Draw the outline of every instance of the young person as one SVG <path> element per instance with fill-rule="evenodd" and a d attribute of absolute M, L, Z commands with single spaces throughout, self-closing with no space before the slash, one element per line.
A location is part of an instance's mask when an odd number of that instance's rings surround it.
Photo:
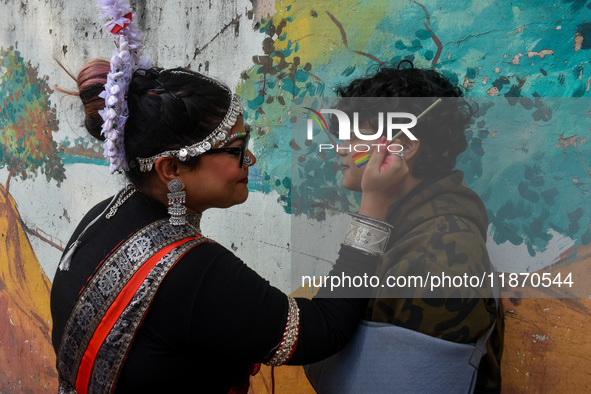
<path fill-rule="evenodd" d="M 478 195 L 464 185 L 462 172 L 454 169 L 457 156 L 468 146 L 464 132 L 470 120 L 470 110 L 464 102 L 455 98 L 461 96 L 461 91 L 437 71 L 414 69 L 382 68 L 373 75 L 352 81 L 348 86 L 338 89 L 339 96 L 344 98 L 339 108 L 346 113 L 357 109 L 355 99 L 361 102 L 366 98 L 382 98 L 400 106 L 389 111 L 404 109 L 416 116 L 425 111 L 411 131 L 416 141 L 405 135 L 393 141 L 403 147 L 402 154 L 397 149 L 388 157 L 399 159 L 396 155 L 402 156 L 403 178 L 392 190 L 387 208 L 387 221 L 393 229 L 386 251 L 380 259 L 377 272 L 383 283 L 389 278 L 417 276 L 457 276 L 493 273 L 485 244 L 488 222 L 485 207 Z M 503 311 L 499 301 L 488 290 L 479 294 L 462 288 L 442 290 L 438 293 L 429 293 L 429 288 L 414 287 L 410 293 L 392 286 L 382 286 L 370 302 L 355 337 L 343 351 L 323 362 L 307 367 L 307 375 L 319 393 L 392 392 L 499 392 L 501 387 L 500 363 L 503 338 Z M 352 133 L 352 139 L 340 145 L 338 150 L 343 175 L 342 184 L 347 190 L 362 191 L 363 179 L 368 168 L 356 161 L 357 144 L 369 145 L 376 141 L 361 140 Z M 359 122 L 372 136 L 379 127 L 374 112 L 369 117 L 359 110 Z"/>

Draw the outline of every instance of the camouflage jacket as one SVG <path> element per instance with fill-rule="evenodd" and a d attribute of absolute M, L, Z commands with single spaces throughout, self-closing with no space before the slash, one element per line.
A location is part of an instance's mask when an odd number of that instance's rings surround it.
<path fill-rule="evenodd" d="M 490 262 L 485 244 L 488 222 L 485 207 L 478 195 L 464 185 L 462 172 L 456 171 L 443 178 L 424 181 L 412 191 L 390 207 L 387 220 L 394 228 L 387 250 L 378 266 L 377 273 L 380 278 L 417 275 L 424 276 L 444 275 L 453 276 L 476 275 L 480 277 L 491 272 Z M 501 383 L 500 364 L 504 329 L 502 304 L 497 309 L 494 297 L 480 297 L 475 293 L 456 288 L 443 291 L 435 298 L 429 289 L 415 287 L 403 294 L 396 288 L 386 286 L 379 289 L 375 299 L 370 300 L 365 318 L 372 321 L 390 323 L 446 340 L 461 343 L 473 343 L 484 333 L 496 319 L 497 324 L 487 344 L 488 352 L 481 361 L 476 388 L 477 392 L 499 392 Z"/>

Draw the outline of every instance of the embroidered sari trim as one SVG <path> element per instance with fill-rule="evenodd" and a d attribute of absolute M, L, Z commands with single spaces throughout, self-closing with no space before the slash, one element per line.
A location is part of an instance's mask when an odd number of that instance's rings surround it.
<path fill-rule="evenodd" d="M 184 254 L 194 247 L 209 240 L 196 233 L 194 228 L 190 226 L 175 227 L 169 224 L 167 219 L 150 224 L 136 233 L 116 249 L 99 267 L 82 291 L 66 325 L 58 353 L 58 368 L 60 376 L 60 392 L 112 392 L 135 334 L 155 296 L 156 292 L 168 272 Z"/>

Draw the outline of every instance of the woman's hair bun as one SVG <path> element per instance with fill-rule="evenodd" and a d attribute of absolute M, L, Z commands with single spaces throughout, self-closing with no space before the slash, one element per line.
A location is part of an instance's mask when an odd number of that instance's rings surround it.
<path fill-rule="evenodd" d="M 101 134 L 103 120 L 99 113 L 105 106 L 105 100 L 98 95 L 104 91 L 104 86 L 107 81 L 107 75 L 110 69 L 110 65 L 108 61 L 101 59 L 93 59 L 84 65 L 80 71 L 77 78 L 78 90 L 78 94 L 84 106 L 84 110 L 85 116 L 84 125 L 90 135 L 103 142 L 105 138 Z"/>

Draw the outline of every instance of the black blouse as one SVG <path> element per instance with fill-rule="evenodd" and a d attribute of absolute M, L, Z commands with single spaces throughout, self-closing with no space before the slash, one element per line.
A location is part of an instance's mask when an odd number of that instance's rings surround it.
<path fill-rule="evenodd" d="M 248 364 L 268 361 L 273 355 L 283 337 L 288 313 L 288 301 L 286 295 L 274 287 L 221 245 L 213 242 L 199 245 L 183 256 L 165 278 L 134 340 L 116 386 L 116 392 L 168 392 L 193 387 L 195 392 L 226 392 L 244 374 Z M 166 207 L 137 191 L 122 205 L 111 219 L 101 218 L 88 229 L 73 257 L 69 271 L 56 271 L 51 294 L 51 309 L 53 320 L 52 342 L 57 352 L 66 323 L 80 292 L 101 262 L 124 240 L 148 224 L 167 217 Z M 330 356 L 340 350 L 352 336 L 366 304 L 366 299 L 317 298 L 296 300 L 300 309 L 300 334 L 295 351 L 288 364 L 308 364 Z M 374 275 L 378 258 L 365 255 L 350 247 L 342 246 L 338 260 L 331 273 L 337 275 Z M 78 226 L 69 243 L 73 243 L 86 225 L 102 212 L 110 200 L 105 200 L 90 211 Z"/>

